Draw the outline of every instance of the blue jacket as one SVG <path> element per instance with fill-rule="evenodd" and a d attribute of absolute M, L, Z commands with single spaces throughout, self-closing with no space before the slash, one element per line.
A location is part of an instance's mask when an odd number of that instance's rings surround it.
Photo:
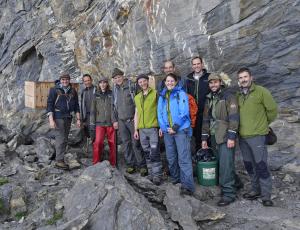
<path fill-rule="evenodd" d="M 79 112 L 78 95 L 75 89 L 70 86 L 70 87 L 67 92 L 68 93 L 65 93 L 63 88 L 58 84 L 56 84 L 56 86 L 50 89 L 50 90 L 47 102 L 47 112 L 49 113 L 53 113 L 54 119 L 57 119 L 71 117 L 72 113 L 76 113 Z"/>
<path fill-rule="evenodd" d="M 168 116 L 167 108 L 168 106 L 168 102 L 166 98 L 167 89 L 165 88 L 162 90 L 159 97 L 157 110 L 158 118 L 159 125 L 161 130 L 165 133 L 167 132 L 167 128 L 172 128 L 175 132 L 180 131 L 185 129 L 189 129 L 189 133 L 190 135 L 191 127 L 191 123 L 189 109 L 188 97 L 184 90 L 183 90 L 181 86 L 177 86 L 171 91 L 170 98 L 170 109 L 172 121 L 173 125 L 170 127 Z"/>

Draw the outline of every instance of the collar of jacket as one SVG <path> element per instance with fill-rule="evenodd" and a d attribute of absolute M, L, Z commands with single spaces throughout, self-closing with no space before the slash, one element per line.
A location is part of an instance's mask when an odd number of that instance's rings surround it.
<path fill-rule="evenodd" d="M 107 90 L 104 92 L 100 91 L 102 90 L 100 89 L 96 91 L 95 94 L 96 97 L 109 95 L 113 92 L 111 90 Z"/>
<path fill-rule="evenodd" d="M 120 89 L 121 88 L 126 89 L 124 88 L 129 88 L 129 80 L 126 78 L 125 78 L 122 84 L 123 85 L 117 85 L 119 84 L 114 85 L 116 86 L 116 88 Z"/>
<path fill-rule="evenodd" d="M 173 94 L 183 89 L 182 88 L 182 87 L 177 85 L 172 89 L 171 94 Z M 165 97 L 168 90 L 166 87 L 161 91 L 160 95 L 164 97 Z"/>
<path fill-rule="evenodd" d="M 93 89 L 93 91 L 96 87 L 93 85 L 90 87 L 86 87 L 85 86 L 84 91 L 89 91 L 87 90 Z"/>
<path fill-rule="evenodd" d="M 150 94 L 153 90 L 151 87 L 148 87 L 148 91 L 146 95 L 146 96 Z M 140 92 L 141 97 L 142 96 L 144 96 L 144 92 L 142 89 Z"/>
<path fill-rule="evenodd" d="M 249 93 L 254 91 L 256 87 L 255 83 L 253 82 L 252 82 L 248 93 L 249 95 Z M 241 90 L 237 93 L 240 95 L 243 95 L 242 91 L 241 93 L 242 88 L 239 89 Z"/>
<path fill-rule="evenodd" d="M 195 72 L 194 71 L 187 76 L 187 77 L 189 80 L 193 80 L 194 81 L 195 80 L 194 77 L 193 78 Z M 202 73 L 201 77 L 205 75 L 206 73 L 207 75 L 207 70 L 206 69 L 202 69 Z"/>
<path fill-rule="evenodd" d="M 64 94 L 65 92 L 62 86 L 60 85 L 62 84 L 59 84 L 55 86 L 55 88 L 63 92 Z M 70 92 L 72 88 L 71 84 L 69 84 L 66 89 L 67 89 L 67 93 L 69 93 Z"/>

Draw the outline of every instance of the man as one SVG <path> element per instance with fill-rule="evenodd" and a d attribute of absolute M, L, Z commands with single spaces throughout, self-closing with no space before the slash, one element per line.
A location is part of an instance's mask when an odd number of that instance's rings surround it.
<path fill-rule="evenodd" d="M 67 74 L 63 74 L 65 75 L 60 76 L 60 80 L 56 86 L 50 89 L 50 90 L 47 102 L 47 109 L 49 120 L 50 128 L 55 129 L 55 142 L 56 156 L 56 160 L 55 167 L 63 169 L 68 169 L 68 167 L 64 161 L 64 155 L 66 151 L 67 144 L 72 118 L 73 113 L 75 113 L 77 120 L 77 127 L 80 128 L 80 117 L 78 100 L 78 96 L 76 90 L 71 86 L 70 81 L 70 76 Z"/>
<path fill-rule="evenodd" d="M 164 62 L 164 67 L 163 69 L 165 76 L 169 74 L 170 73 L 176 74 L 175 73 L 176 71 L 174 62 L 169 60 L 168 60 Z M 163 80 L 158 84 L 158 88 L 157 88 L 160 93 L 164 88 L 165 86 L 165 79 Z M 180 76 L 178 76 L 178 85 L 184 87 L 184 83 L 183 78 L 182 80 Z"/>
<path fill-rule="evenodd" d="M 96 89 L 96 88 L 93 84 L 93 80 L 91 76 L 88 74 L 84 74 L 82 78 L 85 88 L 83 90 L 81 94 L 81 117 L 83 124 L 84 135 L 89 138 L 90 116 L 90 113 L 91 103 L 93 99 Z"/>
<path fill-rule="evenodd" d="M 265 140 L 269 130 L 269 124 L 274 121 L 277 115 L 277 105 L 269 91 L 264 87 L 254 84 L 252 74 L 248 68 L 241 68 L 238 72 L 238 82 L 240 87 L 240 91 L 238 94 L 238 98 L 240 117 L 240 126 L 239 131 L 240 137 L 240 147 L 242 154 L 245 167 L 250 177 L 252 186 L 251 191 L 242 195 L 246 199 L 253 200 L 261 197 L 263 206 L 273 206 L 271 199 L 272 184 L 270 172 L 267 161 L 268 154 Z"/>
<path fill-rule="evenodd" d="M 196 145 L 196 149 L 202 148 L 201 147 L 201 133 L 202 127 L 203 113 L 206 95 L 209 93 L 208 80 L 209 73 L 204 68 L 204 66 L 202 58 L 197 56 L 197 57 L 192 58 L 192 66 L 193 72 L 186 76 L 185 82 L 186 92 L 191 95 L 195 98 L 198 105 L 198 112 L 196 122 L 196 126 L 193 130 L 193 136 L 195 137 Z"/>
<path fill-rule="evenodd" d="M 136 140 L 140 139 L 140 142 L 144 151 L 148 170 L 149 178 L 155 185 L 160 185 L 162 176 L 162 165 L 159 150 L 158 124 L 157 117 L 157 91 L 149 87 L 149 76 L 142 74 L 137 77 L 137 82 L 140 87 L 143 90 L 134 97 L 136 107 L 134 120 L 135 128 L 134 136 Z"/>
<path fill-rule="evenodd" d="M 237 133 L 239 123 L 238 106 L 236 95 L 231 92 L 229 88 L 224 87 L 221 76 L 215 73 L 213 73 L 208 77 L 209 87 L 211 91 L 207 96 L 205 104 L 203 116 L 202 137 L 202 148 L 207 150 L 208 146 L 207 141 L 209 136 L 211 140 L 212 148 L 217 150 L 216 152 L 219 165 L 219 181 L 221 188 L 222 197 L 217 204 L 219 206 L 224 206 L 228 205 L 234 201 L 236 197 L 235 174 L 234 157 Z"/>
<path fill-rule="evenodd" d="M 121 140 L 124 145 L 125 151 L 125 159 L 127 166 L 127 172 L 131 174 L 135 172 L 138 167 L 140 170 L 141 176 L 145 176 L 148 174 L 146 166 L 146 162 L 143 154 L 141 148 L 140 143 L 134 139 L 134 122 L 135 106 L 134 102 L 135 90 L 134 83 L 124 77 L 124 73 L 116 67 L 113 71 L 112 76 L 115 84 L 113 92 L 113 102 L 117 119 L 118 119 L 118 122 L 114 122 L 113 125 L 115 129 L 119 128 Z"/>

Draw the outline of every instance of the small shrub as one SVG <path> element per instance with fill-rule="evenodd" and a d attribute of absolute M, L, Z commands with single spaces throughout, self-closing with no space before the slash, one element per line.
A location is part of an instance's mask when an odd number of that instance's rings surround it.
<path fill-rule="evenodd" d="M 55 213 L 54 213 L 53 217 L 47 221 L 47 225 L 51 225 L 55 224 L 58 220 L 62 219 L 63 215 L 63 211 L 59 211 Z"/>
<path fill-rule="evenodd" d="M 15 214 L 15 216 L 16 220 L 20 220 L 21 218 L 26 216 L 27 214 L 27 212 L 19 212 Z"/>
<path fill-rule="evenodd" d="M 0 177 L 0 186 L 5 185 L 3 184 L 9 183 L 9 180 L 5 177 Z"/>

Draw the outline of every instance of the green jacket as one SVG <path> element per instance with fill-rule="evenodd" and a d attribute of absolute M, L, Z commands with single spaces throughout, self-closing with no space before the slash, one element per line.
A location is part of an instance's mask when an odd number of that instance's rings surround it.
<path fill-rule="evenodd" d="M 202 133 L 202 140 L 207 140 L 210 134 L 211 123 L 215 121 L 214 129 L 215 133 L 214 133 L 217 144 L 221 144 L 225 142 L 229 139 L 236 140 L 239 123 L 238 104 L 236 94 L 232 92 L 232 88 L 222 88 L 218 94 L 214 95 L 210 92 L 206 97 L 205 105 L 204 110 L 203 116 Z M 213 97 L 216 97 L 216 103 L 217 104 L 213 105 Z"/>
<path fill-rule="evenodd" d="M 248 94 L 243 94 L 240 92 L 238 93 L 238 97 L 240 117 L 240 123 L 239 132 L 241 137 L 245 138 L 260 135 L 267 135 L 269 128 L 269 124 L 274 121 L 277 116 L 277 105 L 272 96 L 270 92 L 265 88 L 261 86 L 255 85 L 253 82 L 250 88 Z"/>
<path fill-rule="evenodd" d="M 157 93 L 155 89 L 149 88 L 148 94 L 145 96 L 143 95 L 143 91 L 137 94 L 134 98 L 137 111 L 138 115 L 138 129 L 149 128 L 153 128 L 158 127 L 157 114 Z"/>

